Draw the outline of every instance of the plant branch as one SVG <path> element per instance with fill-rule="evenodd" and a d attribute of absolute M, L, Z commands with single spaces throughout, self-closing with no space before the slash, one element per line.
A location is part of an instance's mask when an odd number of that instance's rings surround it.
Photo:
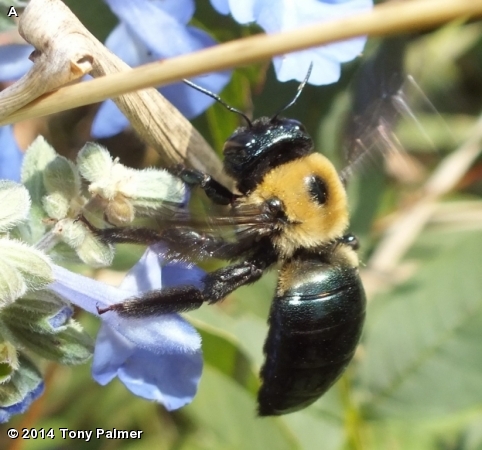
<path fill-rule="evenodd" d="M 376 36 L 383 36 L 431 28 L 454 19 L 482 16 L 482 0 L 407 0 L 396 2 L 391 2 L 376 6 L 372 11 L 329 22 L 314 25 L 291 31 L 269 35 L 259 35 L 233 41 L 194 53 L 153 63 L 134 69 L 128 73 L 118 73 L 88 82 L 62 88 L 55 92 L 24 107 L 0 120 L 0 125 L 60 111 L 70 108 L 97 102 L 129 92 L 151 86 L 161 86 L 188 77 L 265 60 L 274 56 L 363 35 Z"/>
<path fill-rule="evenodd" d="M 0 116 L 8 114 L 33 100 L 31 104 L 22 110 L 33 112 L 35 105 L 42 105 L 45 101 L 54 102 L 56 112 L 77 106 L 64 91 L 81 86 L 86 86 L 88 90 L 77 94 L 78 100 L 87 99 L 86 104 L 96 101 L 89 93 L 92 82 L 81 83 L 63 88 L 49 95 L 45 94 L 89 73 L 93 76 L 107 81 L 109 85 L 116 82 L 109 77 L 113 74 L 132 77 L 132 69 L 113 54 L 88 31 L 61 0 L 31 0 L 20 19 L 19 31 L 27 42 L 31 43 L 36 49 L 31 58 L 35 64 L 26 75 L 0 93 Z M 141 138 L 161 155 L 164 166 L 187 162 L 193 167 L 207 172 L 229 186 L 229 179 L 223 174 L 220 160 L 207 143 L 186 118 L 155 89 L 151 88 L 117 96 L 113 99 Z"/>

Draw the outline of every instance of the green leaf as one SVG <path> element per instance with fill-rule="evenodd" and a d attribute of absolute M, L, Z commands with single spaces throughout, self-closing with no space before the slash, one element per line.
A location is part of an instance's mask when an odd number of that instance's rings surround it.
<path fill-rule="evenodd" d="M 8 341 L 0 342 L 0 385 L 6 382 L 10 381 L 11 377 L 19 367 L 18 357 L 16 348 Z"/>
<path fill-rule="evenodd" d="M 35 389 L 42 381 L 41 375 L 32 362 L 22 355 L 19 355 L 19 368 L 13 375 L 9 382 L 0 385 L 0 405 L 5 407 L 13 405 L 22 401 L 28 393 Z"/>
<path fill-rule="evenodd" d="M 0 253 L 4 261 L 13 267 L 21 273 L 28 288 L 34 290 L 43 288 L 54 280 L 49 258 L 42 252 L 22 242 L 10 239 L 0 239 Z"/>
<path fill-rule="evenodd" d="M 478 417 L 472 422 L 466 431 L 463 438 L 464 442 L 464 450 L 482 450 L 482 418 L 480 412 Z"/>
<path fill-rule="evenodd" d="M 26 283 L 20 271 L 4 260 L 0 260 L 0 309 L 10 304 L 25 293 L 27 289 Z M 1 249 L 1 239 L 0 241 L 0 251 Z"/>
<path fill-rule="evenodd" d="M 93 267 L 100 267 L 109 266 L 112 262 L 114 255 L 114 249 L 112 245 L 104 243 L 87 228 L 81 221 L 77 221 L 72 219 L 67 218 L 58 221 L 52 231 L 52 233 L 60 238 L 67 245 L 74 249 L 79 259 L 86 264 Z M 66 256 L 65 252 L 61 252 Z"/>
<path fill-rule="evenodd" d="M 38 136 L 26 151 L 22 166 L 21 180 L 29 192 L 31 198 L 34 205 L 40 205 L 42 197 L 46 194 L 46 191 L 43 182 L 43 172 L 48 164 L 57 156 L 55 151 L 42 136 Z"/>
<path fill-rule="evenodd" d="M 118 22 L 118 20 L 104 1 L 100 0 L 90 0 L 87 9 L 84 0 L 67 0 L 65 2 L 79 20 L 100 42 L 104 42 L 110 32 Z"/>
<path fill-rule="evenodd" d="M 101 242 L 100 239 L 90 234 L 87 234 L 82 244 L 75 248 L 77 254 L 84 263 L 92 267 L 103 267 L 111 265 L 114 255 L 114 249 L 112 245 Z"/>
<path fill-rule="evenodd" d="M 59 193 L 68 201 L 76 197 L 80 192 L 81 184 L 78 172 L 75 166 L 72 162 L 61 156 L 57 156 L 55 159 L 48 163 L 43 172 L 43 180 L 46 191 L 50 194 Z"/>
<path fill-rule="evenodd" d="M 25 348 L 37 355 L 47 359 L 56 361 L 62 364 L 69 365 L 83 364 L 92 356 L 94 344 L 90 336 L 85 333 L 75 321 L 70 320 L 66 326 L 60 331 L 56 333 L 40 333 L 31 328 L 28 328 L 19 324 L 15 324 L 10 321 L 7 325 L 11 334 L 15 339 L 19 343 Z"/>
<path fill-rule="evenodd" d="M 20 298 L 2 311 L 1 319 L 9 334 L 9 339 L 20 348 L 26 348 L 40 356 L 66 365 L 81 364 L 90 358 L 93 350 L 93 343 L 91 338 L 85 333 L 80 325 L 71 319 L 72 309 L 61 298 L 49 291 L 46 290 L 28 294 L 28 298 Z M 51 323 L 54 318 L 57 323 Z"/>
<path fill-rule="evenodd" d="M 266 418 L 260 419 L 256 417 L 255 398 L 230 379 L 208 366 L 204 370 L 198 393 L 192 404 L 185 408 L 185 412 L 192 416 L 202 429 L 198 441 L 199 448 L 220 449 L 245 449 L 256 450 L 275 449 L 280 450 L 297 448 L 295 440 L 279 419 L 273 418 Z"/>
<path fill-rule="evenodd" d="M 474 233 L 438 235 L 432 238 L 437 247 L 427 249 L 428 241 L 425 235 L 422 263 L 412 280 L 372 303 L 369 310 L 364 342 L 366 354 L 361 369 L 361 380 L 366 390 L 367 401 L 365 405 L 370 413 L 387 417 L 438 416 L 482 404 L 482 359 L 480 355 L 480 343 L 482 339 L 482 278 L 480 274 L 480 256 L 482 252 L 482 232 Z"/>
<path fill-rule="evenodd" d="M 56 235 L 62 239 L 62 241 L 74 249 L 79 248 L 88 237 L 93 235 L 90 231 L 81 221 L 77 221 L 73 219 L 69 218 L 65 218 L 58 221 L 52 230 L 52 234 Z"/>
<path fill-rule="evenodd" d="M 132 169 L 132 177 L 136 184 L 134 193 L 132 195 L 133 204 L 137 207 L 144 208 L 148 210 L 158 208 L 166 201 L 181 203 L 185 197 L 185 185 L 181 180 L 173 176 L 165 170 L 159 169 L 145 169 L 140 171 Z"/>
<path fill-rule="evenodd" d="M 18 327 L 22 327 L 36 332 L 49 334 L 58 332 L 66 324 L 53 327 L 50 322 L 59 312 L 65 308 L 70 308 L 70 313 L 66 318 L 67 321 L 73 311 L 71 307 L 67 304 L 59 297 L 52 292 L 47 290 L 33 292 L 27 294 L 10 305 L 2 311 L 2 321 L 7 324 L 12 323 Z"/>
<path fill-rule="evenodd" d="M 30 200 L 28 192 L 25 187 L 21 185 L 8 180 L 0 180 L 0 203 L 1 207 L 0 212 L 0 233 L 7 231 L 18 223 L 26 219 L 30 208 Z"/>
<path fill-rule="evenodd" d="M 301 411 L 287 415 L 281 418 L 286 425 L 296 437 L 300 444 L 300 448 L 304 450 L 319 450 L 321 442 L 323 450 L 341 450 L 346 439 L 343 421 L 336 417 L 318 414 L 314 406 Z"/>
<path fill-rule="evenodd" d="M 458 448 L 456 447 L 445 447 L 440 445 L 442 434 L 439 430 L 415 421 L 404 421 L 384 420 L 382 421 L 370 422 L 366 428 L 365 433 L 368 437 L 368 443 L 367 447 L 371 450 L 385 450 L 391 447 L 395 442 L 399 449 L 422 450 L 449 448 Z"/>
<path fill-rule="evenodd" d="M 235 334 L 230 332 L 235 326 L 236 322 L 234 321 L 217 308 L 203 308 L 190 316 L 191 321 L 201 334 L 202 340 L 203 357 L 206 364 L 210 365 L 231 378 L 243 387 L 254 394 L 257 390 L 259 386 L 259 382 L 257 374 L 257 369 L 247 357 L 243 351 L 243 347 L 237 339 Z M 218 326 L 222 323 L 226 324 L 223 326 Z"/>
<path fill-rule="evenodd" d="M 459 21 L 445 26 L 432 33 L 425 34 L 417 45 L 410 46 L 407 56 L 407 64 L 408 73 L 417 73 L 417 81 L 421 82 L 423 88 L 429 95 L 436 90 L 444 91 L 447 83 L 454 84 L 462 74 L 457 66 L 460 58 L 474 46 L 480 40 L 481 27 L 480 23 L 475 23 L 468 26 Z M 444 52 L 439 52 L 442 47 Z"/>
<path fill-rule="evenodd" d="M 42 202 L 43 207 L 48 216 L 53 219 L 58 220 L 65 218 L 68 214 L 70 207 L 70 203 L 69 199 L 64 196 L 62 192 L 55 192 L 50 194 L 43 197 Z"/>
<path fill-rule="evenodd" d="M 77 158 L 77 164 L 81 175 L 90 182 L 95 182 L 102 179 L 107 176 L 108 176 L 111 171 L 114 164 L 111 156 L 107 149 L 95 143 L 87 143 L 79 152 Z"/>

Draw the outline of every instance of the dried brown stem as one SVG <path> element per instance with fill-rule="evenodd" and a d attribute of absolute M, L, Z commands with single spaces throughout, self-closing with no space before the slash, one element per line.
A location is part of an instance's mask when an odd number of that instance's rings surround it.
<path fill-rule="evenodd" d="M 32 0 L 21 17 L 19 29 L 23 37 L 36 48 L 33 57 L 34 65 L 27 75 L 10 87 L 0 93 L 1 110 L 0 115 L 6 115 L 38 97 L 88 73 L 95 77 L 104 77 L 111 84 L 107 76 L 121 72 L 128 75 L 132 69 L 109 51 L 83 26 L 61 0 Z M 121 95 L 113 99 L 141 137 L 161 154 L 163 164 L 167 166 L 186 161 L 193 167 L 207 171 L 217 178 L 226 181 L 226 177 L 222 174 L 220 161 L 211 148 L 183 115 L 154 89 L 150 88 L 138 92 Z M 74 106 L 60 89 L 54 95 L 61 111 Z M 34 101 L 41 103 L 42 99 Z"/>
<path fill-rule="evenodd" d="M 482 0 L 405 0 L 378 5 L 369 12 L 281 33 L 266 35 L 258 35 L 230 42 L 187 55 L 153 63 L 134 69 L 129 73 L 120 73 L 73 86 L 66 87 L 0 120 L 0 125 L 15 122 L 26 118 L 59 112 L 65 109 L 97 102 L 131 91 L 148 87 L 165 85 L 183 78 L 261 61 L 271 57 L 303 49 L 362 35 L 375 36 L 385 36 L 410 31 L 428 29 L 455 19 L 482 16 Z M 31 0 L 37 4 L 48 0 Z"/>

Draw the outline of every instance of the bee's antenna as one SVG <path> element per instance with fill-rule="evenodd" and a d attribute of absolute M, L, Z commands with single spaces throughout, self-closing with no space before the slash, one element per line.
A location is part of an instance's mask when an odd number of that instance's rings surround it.
<path fill-rule="evenodd" d="M 219 96 L 208 90 L 203 88 L 200 86 L 186 79 L 182 79 L 184 83 L 200 92 L 205 94 L 214 99 L 230 111 L 238 114 L 242 116 L 247 123 L 250 128 L 252 127 L 252 122 L 244 113 L 237 109 L 229 105 L 222 100 Z"/>
<path fill-rule="evenodd" d="M 284 111 L 296 103 L 304 88 L 309 79 L 313 66 L 313 61 L 310 65 L 307 73 L 304 80 L 302 82 L 298 87 L 297 92 L 294 98 L 286 105 L 277 112 L 271 119 L 271 121 L 273 121 Z"/>

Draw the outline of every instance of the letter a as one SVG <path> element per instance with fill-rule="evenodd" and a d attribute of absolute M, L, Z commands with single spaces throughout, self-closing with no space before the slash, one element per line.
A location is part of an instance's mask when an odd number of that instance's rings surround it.
<path fill-rule="evenodd" d="M 10 17 L 14 16 L 17 17 L 18 17 L 18 15 L 14 6 L 11 6 L 9 9 L 7 16 Z"/>

